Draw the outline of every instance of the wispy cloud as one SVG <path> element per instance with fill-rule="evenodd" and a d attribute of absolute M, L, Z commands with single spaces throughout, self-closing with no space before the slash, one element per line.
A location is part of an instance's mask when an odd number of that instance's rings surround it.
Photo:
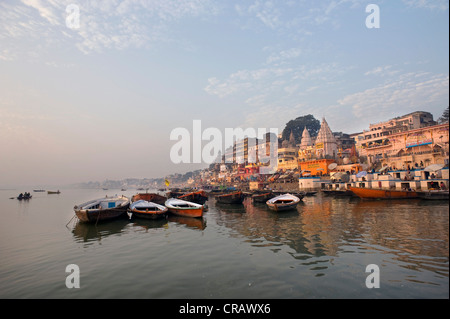
<path fill-rule="evenodd" d="M 394 70 L 392 65 L 387 65 L 385 66 L 380 66 L 376 67 L 373 69 L 363 74 L 367 76 L 373 75 L 378 76 L 393 76 L 401 71 L 395 70 Z"/>
<path fill-rule="evenodd" d="M 338 64 L 337 62 L 305 65 L 298 65 L 293 62 L 282 67 L 277 65 L 251 70 L 246 69 L 238 71 L 232 74 L 227 78 L 223 80 L 213 77 L 208 79 L 208 85 L 204 88 L 207 93 L 223 98 L 235 94 L 260 94 L 260 92 L 271 93 L 276 96 L 283 95 L 287 92 L 291 94 L 298 93 L 310 92 L 321 86 L 325 87 L 338 76 L 343 74 L 349 69 Z"/>
<path fill-rule="evenodd" d="M 271 54 L 267 59 L 266 63 L 269 64 L 273 64 L 278 65 L 283 64 L 292 59 L 299 57 L 302 53 L 302 49 L 300 48 L 290 48 L 292 49 L 283 50 L 279 52 Z"/>
<path fill-rule="evenodd" d="M 157 41 L 170 41 L 170 35 L 171 26 L 175 25 L 182 19 L 198 18 L 216 14 L 217 7 L 213 0 L 188 0 L 184 1 L 168 0 L 139 1 L 133 0 L 96 1 L 92 0 L 80 2 L 79 6 L 80 18 L 80 29 L 69 29 L 66 25 L 67 14 L 66 9 L 69 4 L 73 4 L 73 0 L 51 0 L 47 1 L 39 0 L 23 0 L 19 3 L 0 3 L 0 38 L 12 41 L 22 39 L 30 40 L 45 39 L 45 42 L 58 42 L 74 46 L 84 53 L 99 52 L 105 49 L 115 49 L 138 48 L 151 45 Z M 42 48 L 43 43 L 39 43 Z"/>
<path fill-rule="evenodd" d="M 418 8 L 422 8 L 434 10 L 448 10 L 449 8 L 449 1 L 447 0 L 403 0 L 403 4 L 404 3 L 410 7 Z"/>
<path fill-rule="evenodd" d="M 60 5 L 53 1 L 47 1 L 43 2 L 40 0 L 22 0 L 22 3 L 37 10 L 40 16 L 46 20 L 53 25 L 59 25 L 61 21 L 61 10 Z M 59 14 L 56 12 L 59 11 Z"/>
<path fill-rule="evenodd" d="M 429 106 L 439 105 L 444 103 L 443 107 L 448 104 L 449 86 L 449 78 L 448 74 L 415 73 L 411 72 L 402 74 L 394 79 L 387 81 L 381 85 L 359 92 L 348 95 L 338 100 L 339 107 L 350 107 L 354 116 L 359 119 L 368 118 L 379 118 L 377 119 L 389 118 L 393 113 L 400 114 L 418 110 L 426 110 Z"/>

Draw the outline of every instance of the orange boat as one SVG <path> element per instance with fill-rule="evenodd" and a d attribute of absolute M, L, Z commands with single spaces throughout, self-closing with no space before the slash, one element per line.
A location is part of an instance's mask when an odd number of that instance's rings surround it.
<path fill-rule="evenodd" d="M 168 208 L 169 212 L 175 215 L 185 217 L 189 217 L 198 218 L 203 216 L 204 207 L 203 205 L 186 201 L 176 198 L 170 198 L 165 202 L 165 206 Z"/>
<path fill-rule="evenodd" d="M 350 189 L 354 194 L 363 199 L 405 199 L 418 198 L 418 193 L 414 191 L 402 190 L 390 190 L 370 188 L 350 187 Z"/>

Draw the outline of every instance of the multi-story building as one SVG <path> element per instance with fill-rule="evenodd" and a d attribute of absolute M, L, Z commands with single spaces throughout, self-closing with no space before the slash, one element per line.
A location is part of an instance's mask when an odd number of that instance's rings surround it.
<path fill-rule="evenodd" d="M 427 166 L 431 164 L 448 164 L 449 154 L 449 123 L 433 125 L 401 132 L 395 133 L 385 137 L 380 143 L 373 143 L 365 147 L 364 150 L 369 164 L 382 166 L 386 166 L 397 169 L 403 169 Z"/>
<path fill-rule="evenodd" d="M 368 156 L 366 150 L 372 147 L 382 145 L 385 143 L 389 136 L 396 134 L 437 124 L 433 119 L 433 115 L 428 112 L 418 111 L 391 119 L 385 122 L 381 122 L 376 124 L 370 124 L 369 129 L 357 134 L 352 134 L 352 136 L 355 140 L 356 146 L 360 156 Z"/>

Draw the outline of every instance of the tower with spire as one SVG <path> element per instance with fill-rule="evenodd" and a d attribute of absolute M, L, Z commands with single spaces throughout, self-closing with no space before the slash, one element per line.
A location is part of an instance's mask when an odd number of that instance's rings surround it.
<path fill-rule="evenodd" d="M 321 127 L 319 131 L 315 142 L 316 154 L 317 158 L 334 158 L 337 153 L 337 142 L 334 136 L 325 119 L 323 117 Z"/>

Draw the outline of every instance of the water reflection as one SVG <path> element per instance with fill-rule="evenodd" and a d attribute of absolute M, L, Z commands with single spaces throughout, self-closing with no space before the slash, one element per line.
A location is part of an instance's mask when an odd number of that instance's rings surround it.
<path fill-rule="evenodd" d="M 167 229 L 168 227 L 168 221 L 166 218 L 156 219 L 155 220 L 138 218 L 132 218 L 130 219 L 132 227 L 138 232 L 143 231 L 141 232 L 147 233 L 152 229 L 162 228 Z"/>
<path fill-rule="evenodd" d="M 168 217 L 168 221 L 187 226 L 189 228 L 200 230 L 204 230 L 206 227 L 206 220 L 204 217 L 200 218 L 195 218 L 179 216 L 171 215 L 169 213 Z"/>
<path fill-rule="evenodd" d="M 427 270 L 441 276 L 449 277 L 448 263 L 449 255 L 448 238 L 449 234 L 448 215 L 448 205 L 430 204 L 420 200 L 363 201 L 357 198 L 333 197 L 316 196 L 305 200 L 298 206 L 296 211 L 278 213 L 270 211 L 266 206 L 245 201 L 243 207 L 215 206 L 217 224 L 232 229 L 229 235 L 235 237 L 244 237 L 244 241 L 255 247 L 268 247 L 275 252 L 289 247 L 288 254 L 305 265 L 314 265 L 315 270 L 323 271 L 332 260 L 346 254 L 388 254 L 390 262 L 406 268 L 420 271 Z"/>
<path fill-rule="evenodd" d="M 122 235 L 127 227 L 136 232 L 142 232 L 147 233 L 153 229 L 169 229 L 169 222 L 170 222 L 185 226 L 192 229 L 199 230 L 204 230 L 206 227 L 206 218 L 193 218 L 169 215 L 167 218 L 158 219 L 154 220 L 134 218 L 128 219 L 118 219 L 96 224 L 76 221 L 74 226 L 72 232 L 76 241 L 79 242 L 87 243 L 96 241 L 101 242 L 102 239 L 112 235 Z"/>
<path fill-rule="evenodd" d="M 98 241 L 99 243 L 103 239 L 109 236 L 121 234 L 124 230 L 126 226 L 131 222 L 126 219 L 117 219 L 112 221 L 95 224 L 81 222 L 77 221 L 72 231 L 72 233 L 77 242 L 81 242 L 86 243 Z"/>

